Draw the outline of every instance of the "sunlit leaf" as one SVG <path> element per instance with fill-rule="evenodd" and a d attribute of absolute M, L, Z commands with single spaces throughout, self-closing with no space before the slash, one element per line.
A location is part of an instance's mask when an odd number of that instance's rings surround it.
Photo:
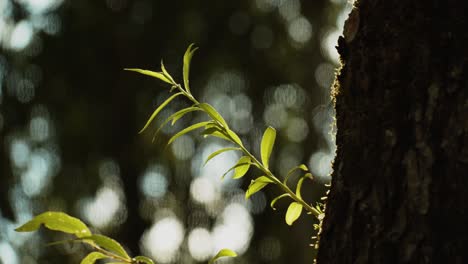
<path fill-rule="evenodd" d="M 168 72 L 165 67 L 163 62 L 161 59 L 161 67 L 163 75 L 169 80 L 170 80 L 171 84 L 176 84 L 176 83 L 172 77 Z"/>
<path fill-rule="evenodd" d="M 236 257 L 237 255 L 237 253 L 229 249 L 222 249 L 212 258 L 211 258 L 208 264 L 212 264 L 217 260 L 222 257 Z"/>
<path fill-rule="evenodd" d="M 287 224 L 290 225 L 291 225 L 300 217 L 303 207 L 302 205 L 296 202 L 292 202 L 289 206 L 286 213 L 285 219 Z"/>
<path fill-rule="evenodd" d="M 268 169 L 269 165 L 269 160 L 275 141 L 276 135 L 276 131 L 273 127 L 269 127 L 265 130 L 261 143 L 261 157 L 263 165 Z"/>
<path fill-rule="evenodd" d="M 123 70 L 137 72 L 141 74 L 146 75 L 153 77 L 154 77 L 163 81 L 167 83 L 172 84 L 171 80 L 170 80 L 161 72 L 155 72 L 147 70 L 132 68 L 126 68 Z"/>
<path fill-rule="evenodd" d="M 238 136 L 238 135 L 231 130 L 229 129 L 227 129 L 227 132 L 229 136 L 234 142 L 235 143 L 236 143 L 241 146 L 243 146 L 241 139 Z"/>
<path fill-rule="evenodd" d="M 133 259 L 133 260 L 137 262 L 135 263 L 148 264 L 154 264 L 154 263 L 150 258 L 143 256 L 138 256 Z"/>
<path fill-rule="evenodd" d="M 249 197 L 262 189 L 268 184 L 273 182 L 272 180 L 265 176 L 262 176 L 252 181 L 251 182 L 245 194 L 245 199 L 248 199 Z"/>
<path fill-rule="evenodd" d="M 14 230 L 20 232 L 27 232 L 36 231 L 43 224 L 47 228 L 51 230 L 59 231 L 67 233 L 72 234 L 79 238 L 89 236 L 92 234 L 88 227 L 80 220 L 77 218 L 72 217 L 62 212 L 45 212 L 35 217 L 23 225 Z"/>
<path fill-rule="evenodd" d="M 286 184 L 286 183 L 289 178 L 295 171 L 299 170 L 308 171 L 308 167 L 306 165 L 302 164 L 297 166 L 296 166 L 289 170 L 286 177 L 285 176 L 284 184 Z"/>
<path fill-rule="evenodd" d="M 205 165 L 212 159 L 218 155 L 224 152 L 229 151 L 237 150 L 241 150 L 240 148 L 234 147 L 226 147 L 228 148 L 223 148 L 216 151 L 210 154 L 207 158 L 204 164 Z"/>
<path fill-rule="evenodd" d="M 234 174 L 233 178 L 236 179 L 243 177 L 247 172 L 249 169 L 251 164 L 251 160 L 250 157 L 246 156 L 244 156 L 240 158 L 237 164 L 239 166 L 236 166 L 234 170 Z"/>
<path fill-rule="evenodd" d="M 301 192 L 301 190 L 304 179 L 306 179 L 306 177 L 301 177 L 298 182 L 297 184 L 296 191 L 296 195 L 300 198 L 302 199 Z"/>
<path fill-rule="evenodd" d="M 109 258 L 109 257 L 100 252 L 92 252 L 86 256 L 80 263 L 81 264 L 94 264 L 97 260 L 102 259 Z"/>
<path fill-rule="evenodd" d="M 124 249 L 118 242 L 113 239 L 103 235 L 102 235 L 95 234 L 90 236 L 82 238 L 85 241 L 91 244 L 95 243 L 94 244 L 121 257 L 126 259 L 128 260 L 132 259 L 130 257 Z"/>
<path fill-rule="evenodd" d="M 182 130 L 176 134 L 172 137 L 170 139 L 168 142 L 168 146 L 169 145 L 173 142 L 178 138 L 183 135 L 196 129 L 203 127 L 209 123 L 209 121 L 205 121 L 207 122 L 202 122 L 194 124 Z"/>
<path fill-rule="evenodd" d="M 220 123 L 224 128 L 228 128 L 228 126 L 226 122 L 222 116 L 217 112 L 215 108 L 210 105 L 206 103 L 201 103 L 198 105 L 197 106 L 201 108 L 214 120 Z"/>
<path fill-rule="evenodd" d="M 274 206 L 278 200 L 280 200 L 282 198 L 287 197 L 291 197 L 290 194 L 286 193 L 281 195 L 280 195 L 275 198 L 271 201 L 270 206 L 273 210 L 277 210 L 276 209 Z"/>
<path fill-rule="evenodd" d="M 224 134 L 222 130 L 216 127 L 211 126 L 211 127 L 205 128 L 205 129 L 202 133 L 205 137 L 207 136 L 211 136 L 219 138 L 235 143 L 234 141 L 225 134 Z"/>
<path fill-rule="evenodd" d="M 154 134 L 153 138 L 153 142 L 157 136 L 162 128 L 170 122 L 171 122 L 172 125 L 174 125 L 176 121 L 183 117 L 186 114 L 190 112 L 201 110 L 200 108 L 196 107 L 190 107 L 179 110 L 175 113 L 174 113 L 164 120 L 164 121 L 159 127 Z M 172 119 L 172 123 L 171 121 Z"/>
<path fill-rule="evenodd" d="M 227 174 L 231 171 L 234 170 L 234 174 L 233 178 L 235 179 L 240 178 L 245 175 L 249 168 L 251 163 L 251 159 L 247 156 L 244 156 L 240 158 L 236 164 L 223 174 L 222 178 L 224 178 L 226 174 Z"/>
<path fill-rule="evenodd" d="M 183 62 L 183 72 L 184 86 L 188 93 L 189 92 L 190 93 L 189 79 L 190 65 L 192 57 L 194 53 L 198 48 L 193 46 L 195 45 L 193 44 L 191 44 L 187 49 L 184 55 Z"/>
<path fill-rule="evenodd" d="M 139 132 L 140 133 L 142 133 L 150 124 L 161 110 L 174 99 L 178 96 L 183 94 L 182 91 L 171 96 L 166 100 L 158 107 L 156 109 L 152 114 L 145 125 Z"/>

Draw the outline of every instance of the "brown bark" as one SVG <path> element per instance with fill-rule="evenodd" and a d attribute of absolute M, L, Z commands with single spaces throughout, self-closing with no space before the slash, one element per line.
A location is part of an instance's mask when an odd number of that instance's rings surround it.
<path fill-rule="evenodd" d="M 317 263 L 468 263 L 468 17 L 465 12 L 468 8 L 468 2 L 451 0 L 413 0 L 403 1 L 361 0 L 345 27 L 345 38 L 340 39 L 338 48 L 343 61 L 343 67 L 337 79 L 335 90 L 337 118 L 337 154 L 320 242 Z"/>

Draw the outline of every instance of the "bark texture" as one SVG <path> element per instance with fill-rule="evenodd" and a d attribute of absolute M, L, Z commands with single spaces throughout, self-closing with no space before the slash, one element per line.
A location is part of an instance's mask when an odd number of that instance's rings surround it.
<path fill-rule="evenodd" d="M 341 263 L 468 263 L 468 17 L 466 13 L 468 2 L 451 0 L 410 0 L 406 1 L 362 0 L 352 12 L 345 27 L 344 38 L 340 38 L 338 49 L 343 61 L 343 67 L 337 78 L 334 92 L 337 116 L 337 156 L 335 161 L 331 187 L 320 239 L 317 263 L 322 264 Z"/>

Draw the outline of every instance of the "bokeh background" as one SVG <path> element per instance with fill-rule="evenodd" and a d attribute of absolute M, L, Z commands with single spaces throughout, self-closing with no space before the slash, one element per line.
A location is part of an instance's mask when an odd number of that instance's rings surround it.
<path fill-rule="evenodd" d="M 225 153 L 203 167 L 203 160 L 213 151 L 227 145 L 223 141 L 203 138 L 197 133 L 183 136 L 165 150 L 165 145 L 170 135 L 202 117 L 194 114 L 165 129 L 155 143 L 150 142 L 158 121 L 144 134 L 137 133 L 156 106 L 169 96 L 168 87 L 154 79 L 121 70 L 129 66 L 157 70 L 163 58 L 169 71 L 180 80 L 183 54 L 190 42 L 200 47 L 192 60 L 191 87 L 196 97 L 215 106 L 254 153 L 258 154 L 260 137 L 268 124 L 279 130 L 271 164 L 276 175 L 284 175 L 293 166 L 303 163 L 308 164 L 316 178 L 304 184 L 304 197 L 313 204 L 324 194 L 335 150 L 333 134 L 330 128 L 333 118 L 329 92 L 339 60 L 335 47 L 351 5 L 345 0 L 239 0 L 235 1 L 85 0 L 0 0 L 0 263 L 9 264 L 58 263 L 78 263 L 87 251 L 78 244 L 45 247 L 46 243 L 68 237 L 61 234 L 44 230 L 31 234 L 18 234 L 12 229 L 45 210 L 60 210 L 81 218 L 96 231 L 117 238 L 131 253 L 148 255 L 160 263 L 197 263 L 205 261 L 218 249 L 226 247 L 239 252 L 241 256 L 225 263 L 311 263 L 315 253 L 312 247 L 315 218 L 305 215 L 291 228 L 284 223 L 286 201 L 280 201 L 275 212 L 267 204 L 281 192 L 273 187 L 254 195 L 248 202 L 243 198 L 245 187 L 258 173 L 253 170 L 242 180 L 219 180 L 224 171 L 236 162 L 237 153 Z M 189 104 L 186 100 L 175 100 L 161 115 L 160 119 Z"/>

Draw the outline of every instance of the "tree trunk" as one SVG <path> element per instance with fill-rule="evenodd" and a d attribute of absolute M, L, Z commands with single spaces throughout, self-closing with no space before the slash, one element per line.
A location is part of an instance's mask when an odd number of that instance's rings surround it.
<path fill-rule="evenodd" d="M 468 18 L 466 14 L 468 2 L 451 0 L 414 0 L 402 1 L 362 0 L 352 12 L 345 27 L 345 38 L 340 38 L 338 49 L 343 61 L 343 66 L 335 84 L 334 92 L 337 116 L 337 152 L 332 179 L 332 183 L 321 233 L 317 260 L 319 264 L 344 263 L 468 263 Z"/>

